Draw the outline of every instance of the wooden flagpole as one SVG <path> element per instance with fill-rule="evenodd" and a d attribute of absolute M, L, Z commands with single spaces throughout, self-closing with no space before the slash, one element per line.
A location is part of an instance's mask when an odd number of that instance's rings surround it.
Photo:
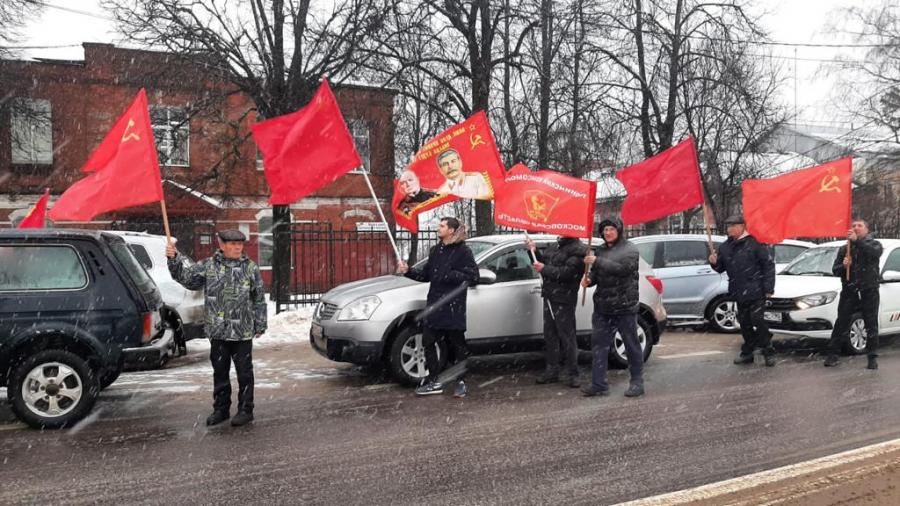
<path fill-rule="evenodd" d="M 848 261 L 848 265 L 846 267 L 846 279 L 849 283 L 850 279 L 850 270 L 852 265 L 851 246 L 851 242 L 848 238 L 847 243 L 847 248 L 845 257 Z"/>
<path fill-rule="evenodd" d="M 591 248 L 593 236 L 592 232 L 588 239 L 588 248 L 587 255 L 593 255 Z M 582 298 L 581 305 L 584 306 L 586 299 L 586 293 L 587 287 L 583 287 L 582 294 Z M 585 264 L 585 268 L 584 277 L 588 276 L 590 268 L 593 267 Z"/>
<path fill-rule="evenodd" d="M 368 175 L 368 174 L 364 166 L 361 171 L 363 175 L 374 202 L 375 206 L 378 211 L 380 217 L 385 226 L 385 230 L 395 253 L 398 263 L 402 263 L 403 262 L 397 246 L 386 219 Z"/>
<path fill-rule="evenodd" d="M 704 199 L 703 208 L 704 222 L 707 235 L 708 243 L 709 254 L 711 255 L 715 254 L 715 250 L 713 242 L 711 235 L 711 227 L 709 221 L 708 207 L 706 202 Z"/>
<path fill-rule="evenodd" d="M 172 244 L 172 240 L 168 218 L 167 214 L 167 210 L 164 196 L 160 201 L 161 208 L 164 228 L 167 240 L 167 244 Z"/>

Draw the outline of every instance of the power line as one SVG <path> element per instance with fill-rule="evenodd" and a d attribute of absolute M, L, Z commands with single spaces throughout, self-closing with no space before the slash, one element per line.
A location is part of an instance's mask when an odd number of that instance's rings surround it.
<path fill-rule="evenodd" d="M 116 22 L 115 19 L 87 11 L 52 4 L 45 1 L 38 4 L 40 5 L 49 8 L 94 18 L 112 22 Z"/>

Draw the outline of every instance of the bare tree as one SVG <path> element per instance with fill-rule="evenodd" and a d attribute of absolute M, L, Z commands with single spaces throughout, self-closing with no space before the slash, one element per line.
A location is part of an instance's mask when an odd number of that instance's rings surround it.
<path fill-rule="evenodd" d="M 323 75 L 339 83 L 364 66 L 367 45 L 383 39 L 379 35 L 390 0 L 343 0 L 324 10 L 315 8 L 309 0 L 250 0 L 246 2 L 223 2 L 212 0 L 103 0 L 102 4 L 112 12 L 124 37 L 143 46 L 162 49 L 202 65 L 209 65 L 238 90 L 251 98 L 260 117 L 269 118 L 295 111 L 311 98 Z M 290 226 L 289 206 L 273 206 L 274 241 L 273 262 L 274 289 L 276 297 L 286 292 L 290 269 L 290 241 L 286 233 Z"/>

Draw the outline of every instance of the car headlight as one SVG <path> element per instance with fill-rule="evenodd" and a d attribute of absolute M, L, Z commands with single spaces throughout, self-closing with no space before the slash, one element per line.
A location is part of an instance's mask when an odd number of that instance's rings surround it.
<path fill-rule="evenodd" d="M 833 292 L 826 292 L 808 295 L 797 299 L 796 302 L 796 306 L 800 309 L 806 309 L 827 304 L 833 302 L 837 295 L 837 292 L 831 291 Z"/>
<path fill-rule="evenodd" d="M 340 321 L 351 321 L 368 320 L 381 303 L 381 301 L 378 297 L 373 295 L 360 298 L 352 302 L 343 308 L 338 319 Z"/>

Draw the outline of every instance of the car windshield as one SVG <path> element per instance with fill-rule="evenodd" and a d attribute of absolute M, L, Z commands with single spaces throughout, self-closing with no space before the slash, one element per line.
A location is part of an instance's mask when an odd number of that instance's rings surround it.
<path fill-rule="evenodd" d="M 820 247 L 809 249 L 797 256 L 784 270 L 781 274 L 786 275 L 803 275 L 834 276 L 832 269 L 833 263 L 838 250 L 838 247 Z"/>
<path fill-rule="evenodd" d="M 470 249 L 477 260 L 480 254 L 495 246 L 495 243 L 483 241 L 471 240 L 466 240 L 465 243 Z M 414 265 L 414 267 L 420 268 L 424 265 L 427 260 L 427 256 Z"/>

